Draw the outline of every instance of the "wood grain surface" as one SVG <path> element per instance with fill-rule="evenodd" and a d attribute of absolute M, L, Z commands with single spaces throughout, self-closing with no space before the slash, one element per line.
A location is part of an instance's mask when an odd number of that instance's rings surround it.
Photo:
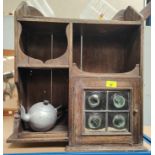
<path fill-rule="evenodd" d="M 58 146 L 54 143 L 39 143 L 23 144 L 14 144 L 6 143 L 6 140 L 12 132 L 13 128 L 13 117 L 11 116 L 4 116 L 3 121 L 3 129 L 4 133 L 3 138 L 3 153 L 31 153 L 48 152 L 64 152 L 66 144 L 59 144 Z M 144 133 L 149 136 L 151 136 L 151 131 L 150 126 L 145 126 L 144 129 Z M 149 149 L 151 149 L 150 145 L 145 142 L 144 141 L 144 145 Z"/>
<path fill-rule="evenodd" d="M 15 120 L 13 133 L 8 140 L 8 142 L 27 142 L 31 143 L 38 142 L 56 142 L 60 141 L 64 142 L 69 141 L 69 145 L 68 150 L 72 151 L 72 149 L 76 151 L 81 150 L 85 151 L 88 149 L 92 150 L 91 145 L 97 145 L 97 151 L 108 150 L 112 150 L 115 145 L 117 150 L 130 150 L 143 149 L 142 140 L 143 142 L 143 134 L 142 130 L 143 124 L 143 97 L 142 93 L 143 87 L 143 31 L 143 16 L 130 6 L 121 13 L 123 20 L 106 20 L 102 21 L 90 20 L 68 19 L 63 19 L 43 17 L 41 13 L 32 7 L 28 6 L 25 1 L 15 10 L 15 49 L 16 53 L 15 70 L 15 81 L 18 89 L 19 99 L 19 104 L 23 104 L 27 111 L 34 103 L 48 99 L 55 107 L 62 104 L 67 118 L 70 122 L 66 122 L 62 128 L 59 125 L 54 129 L 46 133 L 35 133 L 20 120 L 20 115 Z M 84 119 L 82 111 L 83 107 L 84 89 L 107 89 L 105 82 L 110 79 L 118 82 L 117 89 L 122 90 L 127 89 L 131 91 L 130 116 L 130 134 L 125 134 L 122 132 L 115 134 L 99 135 L 95 131 L 93 135 L 89 133 L 83 134 L 83 125 Z M 102 144 L 110 146 L 102 148 Z"/>

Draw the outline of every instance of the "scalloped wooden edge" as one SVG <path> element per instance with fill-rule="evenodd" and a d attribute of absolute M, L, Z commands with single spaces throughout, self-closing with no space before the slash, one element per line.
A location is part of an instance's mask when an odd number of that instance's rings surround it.
<path fill-rule="evenodd" d="M 23 1 L 18 5 L 18 6 L 15 11 L 15 16 L 16 18 L 20 17 L 33 16 L 43 16 L 43 14 L 37 9 L 33 7 L 28 5 L 27 2 Z"/>
<path fill-rule="evenodd" d="M 76 63 L 73 63 L 71 71 L 71 76 L 75 76 L 86 77 L 112 77 L 110 76 L 115 77 L 127 77 L 132 76 L 130 77 L 137 76 L 135 77 L 139 76 L 139 64 L 136 64 L 136 66 L 131 71 L 122 73 L 93 73 L 80 70 L 77 66 Z"/>

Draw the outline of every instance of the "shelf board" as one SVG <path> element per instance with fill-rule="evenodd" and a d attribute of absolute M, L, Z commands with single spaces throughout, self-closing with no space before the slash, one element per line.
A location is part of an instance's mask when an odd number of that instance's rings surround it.
<path fill-rule="evenodd" d="M 101 24 L 116 25 L 139 25 L 141 24 L 141 20 L 135 21 L 127 21 L 111 20 L 94 20 L 78 19 L 67 19 L 46 17 L 38 17 L 40 16 L 36 17 L 33 16 L 29 17 L 21 17 L 19 18 L 18 16 L 17 20 L 19 21 L 36 22 L 53 22 L 57 23 L 55 22 L 62 23 L 76 23 L 91 24 Z"/>
<path fill-rule="evenodd" d="M 21 64 L 16 66 L 18 67 L 16 68 L 28 68 L 41 69 L 49 69 L 56 68 L 61 69 L 65 69 L 69 68 L 69 65 L 59 65 L 47 64 L 49 65 L 43 64 Z"/>
<path fill-rule="evenodd" d="M 47 132 L 35 132 L 27 130 L 24 130 L 18 133 L 19 134 L 14 133 L 8 138 L 7 142 L 25 143 L 36 142 L 68 142 L 68 131 L 67 126 L 64 120 L 63 118 L 63 120 L 58 122 L 54 128 Z"/>

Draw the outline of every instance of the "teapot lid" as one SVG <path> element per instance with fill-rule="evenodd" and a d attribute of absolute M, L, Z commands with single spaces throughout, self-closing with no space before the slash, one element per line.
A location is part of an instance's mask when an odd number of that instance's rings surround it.
<path fill-rule="evenodd" d="M 48 100 L 44 100 L 43 103 L 44 105 L 48 105 L 50 102 Z"/>

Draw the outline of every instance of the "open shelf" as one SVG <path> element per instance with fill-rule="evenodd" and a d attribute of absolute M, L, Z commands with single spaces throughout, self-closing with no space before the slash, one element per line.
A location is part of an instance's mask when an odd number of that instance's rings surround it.
<path fill-rule="evenodd" d="M 29 130 L 25 130 L 22 125 L 22 120 L 21 122 L 20 118 L 15 118 L 15 122 L 20 125 L 16 127 L 19 131 L 18 133 L 14 132 L 8 139 L 7 142 L 25 143 L 34 142 L 68 142 L 68 129 L 67 124 L 68 124 L 67 120 L 67 116 L 64 117 L 56 123 L 55 127 L 50 130 L 51 131 L 43 132 L 33 132 Z"/>
<path fill-rule="evenodd" d="M 40 69 L 24 68 L 20 68 L 18 69 L 19 73 L 19 84 L 20 82 L 19 90 L 20 94 L 19 96 L 20 102 L 25 108 L 27 112 L 31 106 L 36 103 L 41 102 L 44 100 L 49 100 L 51 104 L 55 107 L 62 105 L 62 111 L 65 115 L 68 105 L 68 80 L 69 76 L 68 69 Z M 25 128 L 27 130 L 32 130 L 28 127 L 29 128 Z M 24 126 L 23 125 L 23 130 L 24 128 Z"/>
<path fill-rule="evenodd" d="M 20 68 L 19 71 L 19 77 L 20 83 L 19 90 L 21 93 L 20 103 L 25 107 L 26 111 L 28 111 L 31 106 L 36 103 L 41 102 L 44 100 L 49 100 L 51 104 L 55 107 L 59 107 L 57 106 L 62 105 L 64 112 L 62 113 L 66 114 L 67 109 L 68 105 L 68 75 L 68 69 L 40 69 L 24 68 Z M 23 124 L 23 130 L 31 130 L 31 128 L 24 123 Z"/>
<path fill-rule="evenodd" d="M 136 67 L 136 64 L 140 64 L 140 25 L 128 25 L 94 24 L 84 24 L 76 23 L 78 24 L 73 24 L 73 63 L 76 63 L 77 67 L 83 71 L 93 73 L 123 73 L 128 72 L 132 70 Z"/>
<path fill-rule="evenodd" d="M 20 68 L 19 71 L 19 77 L 20 83 L 19 90 L 21 93 L 21 99 L 20 103 L 23 104 L 27 111 L 34 103 L 41 102 L 44 100 L 49 100 L 55 108 L 56 107 L 63 104 L 64 108 L 67 108 L 68 104 L 68 80 L 69 76 L 68 69 L 40 69 L 24 68 Z"/>
<path fill-rule="evenodd" d="M 32 65 L 36 66 L 39 65 L 49 66 L 52 65 L 57 67 L 66 66 L 68 65 L 68 33 L 67 29 L 68 23 L 56 23 L 44 22 L 24 21 L 19 21 L 18 24 L 20 30 L 19 39 L 19 46 L 20 52 L 19 54 L 25 58 L 26 63 L 20 63 L 19 65 L 31 66 Z"/>
<path fill-rule="evenodd" d="M 57 121 L 54 127 L 49 130 L 50 131 L 44 132 L 36 132 L 32 130 L 29 124 L 25 122 L 20 119 L 20 113 L 17 119 L 15 116 L 15 123 L 16 128 L 12 135 L 9 137 L 8 142 L 49 142 L 56 142 L 67 142 L 68 140 L 68 96 L 69 74 L 69 70 L 67 69 L 45 69 L 23 68 L 18 68 L 19 78 L 18 92 L 20 92 L 19 103 L 24 106 L 25 110 L 28 111 L 32 105 L 36 103 L 41 102 L 44 100 L 49 100 L 50 102 L 55 108 L 61 105 L 62 105 L 61 111 L 58 111 L 58 113 L 62 113 L 62 115 Z"/>

